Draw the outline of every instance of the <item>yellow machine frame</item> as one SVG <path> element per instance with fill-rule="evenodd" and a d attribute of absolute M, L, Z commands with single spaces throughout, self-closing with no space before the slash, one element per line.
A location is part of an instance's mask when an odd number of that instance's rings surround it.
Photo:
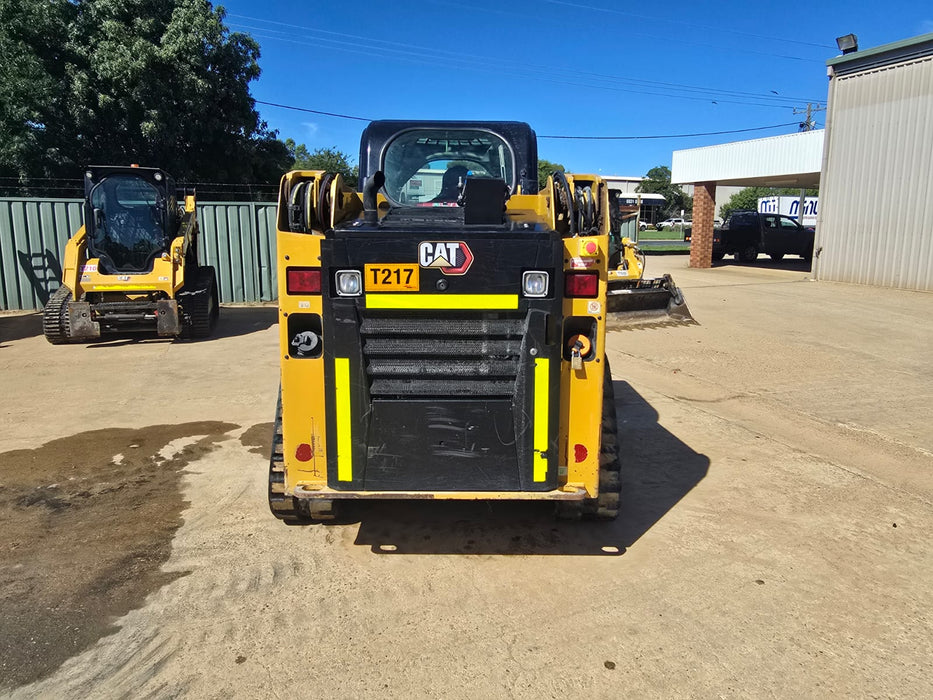
<path fill-rule="evenodd" d="M 85 222 L 67 242 L 63 255 L 62 284 L 50 297 L 43 310 L 43 333 L 51 344 L 92 341 L 105 335 L 155 332 L 158 336 L 201 338 L 209 336 L 219 316 L 216 272 L 212 266 L 198 264 L 198 226 L 194 191 L 177 191 L 172 177 L 160 169 L 118 165 L 92 166 L 85 171 Z M 119 240 L 122 235 L 137 236 L 140 230 L 151 236 L 144 267 L 111 259 L 107 248 L 99 246 L 116 242 L 126 251 L 130 248 Z M 143 182 L 157 192 L 152 202 L 134 201 L 134 188 Z M 99 200 L 94 194 L 102 187 Z M 108 209 L 112 215 L 106 224 Z"/>
<path fill-rule="evenodd" d="M 545 492 L 449 491 L 338 491 L 328 487 L 326 463 L 329 451 L 337 450 L 338 459 L 349 450 L 352 438 L 346 426 L 340 426 L 341 415 L 349 415 L 350 394 L 337 377 L 337 445 L 328 444 L 326 436 L 324 358 L 291 361 L 287 319 L 291 313 L 322 313 L 322 296 L 288 294 L 286 290 L 286 269 L 294 265 L 319 265 L 323 232 L 318 229 L 311 234 L 290 232 L 284 212 L 288 194 L 297 183 L 310 180 L 318 189 L 325 173 L 318 171 L 293 171 L 284 176 L 281 184 L 277 244 L 277 255 L 281 373 L 281 410 L 284 468 L 283 494 L 303 499 L 386 498 L 549 500 L 578 500 L 597 497 L 599 486 L 599 465 L 605 362 L 606 300 L 609 277 L 609 215 L 598 216 L 599 228 L 591 234 L 564 238 L 564 271 L 584 269 L 599 271 L 599 286 L 596 298 L 564 298 L 563 317 L 589 317 L 596 322 L 595 361 L 577 364 L 562 359 L 560 375 L 558 490 Z M 539 194 L 515 194 L 507 201 L 507 211 L 513 221 L 544 221 L 555 230 L 565 229 L 568 213 L 555 206 L 559 196 L 552 177 Z M 328 197 L 332 204 L 328 225 L 356 217 L 363 209 L 362 196 L 344 185 L 339 175 L 330 182 Z M 572 192 L 575 185 L 590 187 L 595 194 L 597 211 L 608 213 L 609 201 L 607 185 L 596 175 L 565 175 Z M 620 265 L 611 272 L 616 278 L 640 278 L 642 266 L 630 241 Z M 311 446 L 310 460 L 300 462 L 295 456 L 298 441 Z M 545 402 L 554 394 L 541 387 Z M 464 308 L 462 300 L 445 302 L 457 304 L 458 310 Z M 321 194 L 315 189 L 314 202 Z"/>

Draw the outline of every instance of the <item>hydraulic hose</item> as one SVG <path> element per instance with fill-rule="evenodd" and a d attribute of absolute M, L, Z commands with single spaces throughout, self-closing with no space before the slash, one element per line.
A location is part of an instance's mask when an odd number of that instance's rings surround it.
<path fill-rule="evenodd" d="M 577 235 L 577 224 L 574 212 L 574 204 L 573 193 L 563 171 L 555 171 L 552 176 L 556 185 L 556 189 L 560 189 L 559 195 L 567 210 L 568 214 L 568 220 L 571 236 Z"/>

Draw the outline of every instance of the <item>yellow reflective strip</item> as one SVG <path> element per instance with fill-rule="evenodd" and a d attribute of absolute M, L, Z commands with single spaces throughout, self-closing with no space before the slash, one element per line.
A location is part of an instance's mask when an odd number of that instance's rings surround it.
<path fill-rule="evenodd" d="M 112 291 L 135 290 L 147 291 L 150 290 L 156 290 L 165 285 L 155 282 L 147 284 L 135 284 L 107 285 L 88 285 L 92 290 L 99 291 Z"/>
<path fill-rule="evenodd" d="M 533 416 L 534 424 L 533 437 L 534 463 L 533 478 L 534 482 L 542 482 L 546 480 L 548 463 L 547 462 L 549 418 L 549 359 L 536 359 L 534 377 L 534 405 Z"/>
<path fill-rule="evenodd" d="M 336 425 L 337 435 L 337 445 L 338 481 L 352 481 L 352 447 L 349 358 L 335 358 Z"/>
<path fill-rule="evenodd" d="M 390 294 L 371 293 L 366 296 L 366 307 L 372 309 L 518 309 L 518 295 L 513 294 Z"/>

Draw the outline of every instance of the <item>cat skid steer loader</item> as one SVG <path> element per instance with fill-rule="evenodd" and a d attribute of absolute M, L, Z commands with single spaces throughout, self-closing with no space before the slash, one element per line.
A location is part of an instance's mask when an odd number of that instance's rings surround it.
<path fill-rule="evenodd" d="M 85 223 L 65 245 L 62 286 L 53 293 L 43 312 L 43 331 L 50 344 L 93 340 L 105 335 L 155 331 L 160 336 L 206 337 L 211 333 L 218 316 L 218 296 L 214 268 L 198 265 L 198 233 L 194 192 L 183 193 L 180 205 L 172 177 L 159 169 L 130 166 L 90 166 L 85 173 Z"/>
<path fill-rule="evenodd" d="M 536 135 L 527 124 L 514 122 L 420 122 L 376 121 L 363 132 L 360 163 L 361 194 L 346 186 L 341 175 L 312 171 L 288 172 L 280 184 L 277 230 L 281 383 L 273 438 L 268 495 L 272 513 L 287 521 L 328 520 L 345 499 L 514 499 L 554 501 L 561 516 L 613 519 L 619 512 L 620 469 L 613 387 L 605 351 L 607 320 L 617 323 L 652 312 L 689 320 L 683 298 L 670 279 L 642 280 L 643 264 L 634 245 L 613 230 L 608 187 L 598 176 L 557 173 L 538 192 Z"/>

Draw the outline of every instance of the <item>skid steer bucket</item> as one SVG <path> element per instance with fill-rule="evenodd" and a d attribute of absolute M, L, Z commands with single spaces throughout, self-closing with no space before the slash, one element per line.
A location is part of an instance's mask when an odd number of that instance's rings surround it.
<path fill-rule="evenodd" d="M 618 330 L 641 326 L 696 324 L 680 291 L 674 283 L 670 275 L 666 274 L 659 278 L 651 279 L 614 279 L 610 276 L 607 297 L 607 328 Z"/>

